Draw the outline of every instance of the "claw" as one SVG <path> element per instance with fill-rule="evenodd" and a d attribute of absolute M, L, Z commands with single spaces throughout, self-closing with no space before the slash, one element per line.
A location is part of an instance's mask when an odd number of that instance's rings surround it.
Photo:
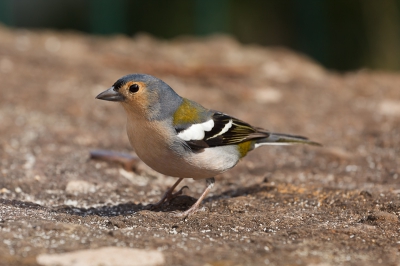
<path fill-rule="evenodd" d="M 179 195 L 182 194 L 182 190 L 187 186 L 182 187 L 179 191 L 173 194 L 172 192 L 173 192 L 176 187 L 183 179 L 184 178 L 179 178 L 173 186 L 169 189 L 166 192 L 161 199 L 157 203 L 153 204 L 150 205 L 150 210 L 153 210 L 161 206 L 165 201 L 169 201 Z"/>
<path fill-rule="evenodd" d="M 214 185 L 216 179 L 212 178 L 208 178 L 207 180 L 206 178 L 207 186 L 206 188 L 198 200 L 187 210 L 183 212 L 172 212 L 171 214 L 176 217 L 185 217 L 189 216 L 198 211 L 200 205 L 203 200 L 209 192 Z M 188 189 L 188 186 L 183 186 L 180 190 L 175 193 L 172 193 L 173 191 L 176 187 L 183 179 L 184 178 L 179 178 L 176 182 L 164 195 L 160 200 L 160 201 L 154 204 L 148 205 L 147 209 L 153 210 L 156 209 L 161 206 L 164 202 L 168 202 L 169 203 L 170 201 L 178 196 L 182 195 L 184 189 Z"/>
<path fill-rule="evenodd" d="M 168 202 L 171 198 L 172 199 L 183 194 L 183 190 L 185 189 L 189 189 L 189 187 L 185 185 L 186 186 L 183 186 L 180 190 L 173 194 L 172 194 L 170 199 L 168 199 Z"/>
<path fill-rule="evenodd" d="M 203 200 L 209 192 L 214 185 L 215 181 L 215 179 L 213 178 L 209 178 L 205 181 L 207 181 L 207 186 L 206 188 L 200 197 L 192 207 L 186 211 L 179 213 L 174 213 L 172 214 L 176 217 L 187 217 L 198 211 L 200 205 Z M 182 187 L 181 191 L 183 189 Z"/>

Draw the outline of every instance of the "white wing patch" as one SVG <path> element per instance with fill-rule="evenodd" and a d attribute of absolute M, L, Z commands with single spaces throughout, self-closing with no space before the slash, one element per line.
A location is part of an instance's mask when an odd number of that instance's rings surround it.
<path fill-rule="evenodd" d="M 233 121 L 231 118 L 229 121 L 220 132 L 211 137 L 207 138 L 209 139 L 214 138 L 225 133 L 232 127 Z"/>
<path fill-rule="evenodd" d="M 201 140 L 203 139 L 205 135 L 205 131 L 211 131 L 211 130 L 214 126 L 214 122 L 212 119 L 200 124 L 194 124 L 185 130 L 181 131 L 177 136 L 185 141 L 196 140 Z"/>

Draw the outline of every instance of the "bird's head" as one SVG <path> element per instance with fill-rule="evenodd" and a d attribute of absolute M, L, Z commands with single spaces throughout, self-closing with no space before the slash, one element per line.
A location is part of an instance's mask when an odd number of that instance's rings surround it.
<path fill-rule="evenodd" d="M 120 102 L 129 115 L 133 115 L 135 117 L 142 117 L 151 120 L 161 120 L 170 116 L 182 102 L 182 98 L 173 91 L 171 87 L 161 80 L 146 74 L 131 74 L 123 77 L 118 80 L 107 90 L 97 95 L 96 99 Z"/>

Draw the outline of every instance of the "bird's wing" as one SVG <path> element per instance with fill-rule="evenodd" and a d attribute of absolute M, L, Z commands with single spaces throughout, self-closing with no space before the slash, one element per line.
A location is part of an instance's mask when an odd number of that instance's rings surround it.
<path fill-rule="evenodd" d="M 256 128 L 240 120 L 220 112 L 212 112 L 214 113 L 201 123 L 176 127 L 175 128 L 179 137 L 186 142 L 191 149 L 196 150 L 203 149 L 203 148 L 220 146 L 238 144 L 253 139 L 257 139 L 264 138 L 269 136 L 269 132 L 265 130 L 261 132 Z"/>

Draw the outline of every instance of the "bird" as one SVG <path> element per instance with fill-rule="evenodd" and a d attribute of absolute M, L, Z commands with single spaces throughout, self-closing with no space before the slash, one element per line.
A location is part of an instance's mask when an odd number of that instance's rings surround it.
<path fill-rule="evenodd" d="M 147 165 L 161 174 L 178 178 L 174 185 L 166 191 L 158 203 L 151 205 L 155 208 L 160 207 L 164 202 L 169 201 L 182 193 L 182 189 L 175 193 L 172 193 L 184 178 L 206 179 L 206 188 L 196 202 L 186 211 L 179 213 L 179 216 L 189 216 L 196 212 L 204 199 L 215 184 L 215 176 L 232 168 L 251 151 L 261 146 L 272 145 L 307 144 L 317 146 L 322 145 L 305 137 L 279 133 L 274 133 L 259 127 L 255 127 L 243 121 L 222 112 L 206 108 L 196 102 L 180 96 L 165 82 L 151 75 L 137 73 L 126 75 L 117 80 L 110 88 L 97 95 L 96 99 L 119 102 L 127 113 L 127 134 L 130 142 L 138 157 Z"/>

